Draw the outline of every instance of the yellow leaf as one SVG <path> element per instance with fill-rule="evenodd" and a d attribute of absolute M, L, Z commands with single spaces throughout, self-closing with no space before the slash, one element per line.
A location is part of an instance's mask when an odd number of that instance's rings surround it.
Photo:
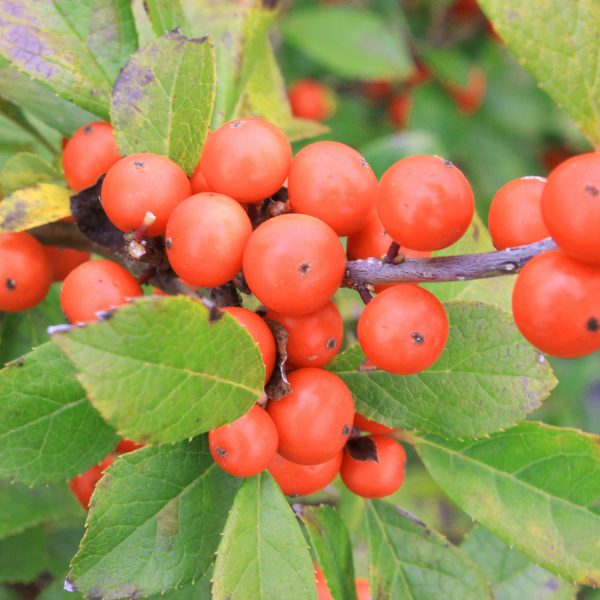
<path fill-rule="evenodd" d="M 0 234 L 25 230 L 59 220 L 70 215 L 70 192 L 66 188 L 53 184 L 42 183 L 16 191 L 0 202 Z"/>

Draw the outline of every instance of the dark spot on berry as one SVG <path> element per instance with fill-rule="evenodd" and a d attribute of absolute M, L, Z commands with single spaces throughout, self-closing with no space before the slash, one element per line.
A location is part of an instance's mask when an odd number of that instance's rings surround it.
<path fill-rule="evenodd" d="M 16 282 L 15 280 L 11 278 L 7 278 L 5 281 L 5 285 L 8 290 L 10 291 L 14 291 L 16 288 L 17 287 Z"/>
<path fill-rule="evenodd" d="M 173 245 L 173 243 L 172 238 L 168 237 L 170 238 L 166 238 L 165 243 L 166 248 L 168 249 L 172 249 Z"/>
<path fill-rule="evenodd" d="M 454 163 L 449 160 L 445 159 L 444 158 L 443 162 L 445 166 L 450 168 L 454 168 Z"/>
<path fill-rule="evenodd" d="M 590 331 L 592 332 L 596 332 L 600 330 L 600 322 L 597 318 L 593 317 L 590 317 L 587 322 L 586 324 L 586 328 Z"/>
<path fill-rule="evenodd" d="M 145 165 L 144 161 L 134 161 L 133 164 L 136 168 L 143 168 Z"/>
<path fill-rule="evenodd" d="M 596 187 L 592 185 L 586 185 L 584 189 L 587 193 L 597 198 L 600 194 L 600 190 Z"/>
<path fill-rule="evenodd" d="M 91 133 L 93 129 L 92 125 L 89 125 L 84 128 L 84 134 L 87 135 Z"/>
<path fill-rule="evenodd" d="M 299 272 L 303 275 L 305 275 L 309 272 L 311 267 L 310 263 L 306 262 L 302 262 L 298 268 Z"/>
<path fill-rule="evenodd" d="M 234 121 L 228 126 L 231 128 L 239 128 L 243 125 L 242 121 L 238 120 Z"/>
<path fill-rule="evenodd" d="M 343 426 L 342 433 L 343 437 L 347 437 L 350 433 L 352 429 L 348 424 L 346 424 Z"/>
<path fill-rule="evenodd" d="M 331 337 L 326 340 L 325 345 L 327 349 L 334 349 L 336 346 L 336 341 L 334 337 Z"/>
<path fill-rule="evenodd" d="M 411 336 L 415 344 L 420 345 L 422 345 L 425 341 L 425 337 L 421 334 L 417 332 L 412 332 Z"/>
<path fill-rule="evenodd" d="M 219 457 L 223 458 L 227 456 L 228 452 L 224 449 L 219 447 L 216 448 L 216 453 Z"/>

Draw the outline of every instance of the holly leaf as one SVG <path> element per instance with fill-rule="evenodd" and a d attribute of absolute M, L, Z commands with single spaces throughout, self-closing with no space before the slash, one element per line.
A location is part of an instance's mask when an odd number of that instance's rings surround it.
<path fill-rule="evenodd" d="M 466 600 L 491 600 L 490 590 L 483 576 L 474 563 L 457 548 L 453 546 L 441 535 L 410 514 L 387 502 L 379 500 L 367 501 L 367 524 L 369 548 L 370 587 L 373 598 L 410 598 L 416 600 L 428 600 L 432 598 L 462 598 Z"/>
<path fill-rule="evenodd" d="M 298 522 L 279 487 L 267 471 L 246 480 L 238 492 L 223 532 L 223 537 L 218 549 L 213 576 L 213 599 L 218 600 L 233 598 L 237 600 L 249 600 L 257 598 L 264 600 L 280 600 L 287 597 L 296 600 L 316 600 L 317 595 L 312 561 Z"/>
<path fill-rule="evenodd" d="M 43 83 L 60 96 L 103 118 L 108 118 L 108 102 L 113 83 L 127 56 L 137 48 L 137 36 L 129 2 L 125 0 L 83 0 L 75 5 L 67 0 L 55 0 L 41 3 L 34 0 L 17 0 L 0 4 L 0 53 L 33 79 Z"/>
<path fill-rule="evenodd" d="M 390 27 L 383 17 L 372 11 L 347 6 L 341 7 L 321 7 L 298 9 L 288 14 L 282 23 L 282 29 L 285 40 L 323 67 L 341 77 L 363 80 L 400 80 L 405 78 L 412 72 L 413 67 L 407 45 L 399 33 Z"/>
<path fill-rule="evenodd" d="M 294 507 L 302 522 L 308 535 L 309 542 L 315 554 L 317 562 L 321 568 L 328 587 L 334 600 L 356 600 L 356 594 L 351 540 L 343 520 L 334 508 L 326 505 L 316 506 L 308 506 L 298 505 Z"/>
<path fill-rule="evenodd" d="M 536 350 L 523 340 L 510 315 L 493 306 L 477 303 L 450 302 L 445 305 L 450 323 L 450 331 L 446 348 L 436 363 L 427 370 L 415 375 L 400 376 L 364 367 L 365 357 L 359 345 L 351 346 L 332 361 L 328 368 L 341 377 L 351 390 L 358 411 L 366 417 L 395 428 L 412 429 L 452 438 L 469 438 L 478 437 L 512 426 L 538 407 L 556 384 L 551 368 Z"/>
<path fill-rule="evenodd" d="M 515 53 L 520 63 L 532 73 L 542 87 L 551 97 L 573 120 L 594 145 L 600 146 L 600 65 L 597 54 L 597 33 L 600 28 L 600 4 L 594 0 L 573 0 L 559 5 L 553 0 L 539 0 L 534 3 L 525 3 L 514 0 L 480 0 L 480 5 L 511 51 Z"/>
<path fill-rule="evenodd" d="M 3 194 L 9 194 L 23 188 L 29 187 L 39 183 L 61 182 L 61 178 L 55 167 L 36 154 L 21 152 L 11 157 L 4 165 L 0 171 L 0 188 Z"/>
<path fill-rule="evenodd" d="M 147 297 L 116 311 L 108 320 L 60 332 L 52 339 L 68 356 L 79 372 L 78 377 L 92 403 L 108 423 L 114 426 L 120 435 L 144 443 L 176 442 L 216 428 L 241 416 L 262 396 L 265 376 L 264 366 L 258 347 L 247 330 L 226 314 L 216 321 L 210 319 L 209 310 L 197 299 L 180 296 L 167 298 Z"/>
<path fill-rule="evenodd" d="M 215 59 L 213 44 L 208 38 L 188 39 L 175 30 L 150 43 L 132 55 L 116 81 L 111 100 L 111 115 L 119 151 L 125 155 L 137 152 L 150 152 L 167 156 L 180 165 L 190 175 L 197 165 L 211 119 L 215 93 Z"/>
<path fill-rule="evenodd" d="M 40 183 L 33 186 L 18 190 L 3 199 L 0 205 L 0 234 L 22 231 L 62 219 L 70 215 L 69 191 L 65 187 L 48 183 Z"/>
<path fill-rule="evenodd" d="M 48 482 L 65 481 L 98 463 L 116 446 L 118 439 L 111 427 L 106 424 L 90 404 L 83 389 L 75 378 L 75 370 L 71 363 L 55 345 L 46 343 L 0 371 L 0 478 L 13 479 L 32 485 L 41 485 Z"/>
<path fill-rule="evenodd" d="M 82 512 L 66 485 L 58 485 L 29 488 L 22 484 L 0 481 L 0 538 L 4 538 L 21 532 L 47 521 L 55 521 L 64 517 L 70 517 Z"/>
<path fill-rule="evenodd" d="M 512 549 L 486 529 L 478 525 L 471 530 L 461 545 L 461 550 L 477 564 L 485 577 L 492 585 L 493 596 L 497 600 L 521 600 L 525 598 L 539 598 L 543 600 L 574 600 L 577 590 L 576 586 L 562 578 L 556 576 L 532 562 L 517 550 Z"/>
<path fill-rule="evenodd" d="M 526 422 L 508 431 L 477 441 L 448 441 L 435 437 L 419 437 L 414 440 L 418 454 L 437 483 L 458 506 L 489 529 L 510 546 L 514 546 L 534 562 L 554 573 L 587 585 L 600 586 L 600 547 L 596 542 L 600 537 L 600 437 L 593 435 L 534 422 Z"/>
<path fill-rule="evenodd" d="M 74 559 L 66 584 L 68 590 L 81 592 L 88 596 L 109 598 L 142 597 L 163 592 L 194 581 L 203 576 L 212 562 L 233 498 L 242 481 L 226 474 L 213 461 L 205 435 L 190 441 L 168 446 L 149 447 L 121 456 L 106 472 L 97 485 L 93 495 L 84 538 Z"/>

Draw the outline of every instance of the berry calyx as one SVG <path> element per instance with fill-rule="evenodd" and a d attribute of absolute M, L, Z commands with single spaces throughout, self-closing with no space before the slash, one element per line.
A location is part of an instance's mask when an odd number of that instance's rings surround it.
<path fill-rule="evenodd" d="M 267 409 L 275 424 L 279 435 L 278 453 L 288 460 L 301 464 L 315 465 L 325 462 L 337 454 L 343 447 L 351 432 L 354 414 L 354 405 L 351 393 L 343 381 L 335 374 L 317 368 L 304 368 L 291 372 L 288 377 L 292 392 L 280 400 L 269 402 Z"/>
<path fill-rule="evenodd" d="M 400 443 L 383 435 L 372 435 L 365 438 L 356 438 L 350 441 L 345 448 L 340 473 L 342 480 L 348 489 L 357 495 L 368 498 L 380 498 L 388 496 L 398 490 L 404 481 L 406 461 L 406 454 Z M 371 445 L 370 452 L 364 452 L 363 446 Z"/>
<path fill-rule="evenodd" d="M 379 182 L 377 197 L 377 209 L 384 228 L 393 239 L 402 246 L 418 250 L 439 250 L 449 246 L 460 239 L 468 228 L 474 213 L 474 198 L 470 185 L 460 170 L 448 161 L 436 156 L 418 155 L 405 158 L 397 162 L 386 171 Z"/>
<path fill-rule="evenodd" d="M 257 118 L 244 118 L 228 122 L 222 125 L 207 138 L 202 153 L 202 172 L 209 186 L 216 192 L 227 195 L 240 202 L 249 203 L 257 203 L 269 197 L 280 189 L 289 173 L 292 155 L 290 142 L 282 131 L 270 122 Z"/>
<path fill-rule="evenodd" d="M 177 275 L 190 284 L 203 287 L 213 287 L 224 284 L 235 276 L 241 269 L 244 249 L 252 231 L 252 225 L 246 213 L 239 203 L 227 196 L 211 192 L 192 195 L 179 204 L 170 215 L 166 228 L 165 237 L 166 252 L 170 263 Z"/>
<path fill-rule="evenodd" d="M 262 318 L 256 313 L 242 307 L 225 307 L 220 310 L 229 314 L 242 326 L 248 331 L 258 345 L 266 370 L 265 383 L 269 380 L 274 369 L 276 357 L 276 346 L 274 338 L 268 326 Z"/>
<path fill-rule="evenodd" d="M 0 234 L 0 311 L 14 312 L 27 310 L 39 304 L 45 297 L 50 287 L 52 280 L 52 265 L 43 247 L 31 234 L 24 232 Z"/>
<path fill-rule="evenodd" d="M 168 218 L 176 206 L 191 194 L 191 184 L 184 171 L 175 163 L 166 157 L 149 153 L 138 153 L 122 158 L 110 168 L 102 184 L 101 195 L 102 206 L 111 222 L 120 230 L 126 232 L 145 228 L 148 236 L 156 236 L 164 233 Z"/>
<path fill-rule="evenodd" d="M 100 176 L 108 171 L 121 157 L 117 149 L 112 127 L 108 122 L 91 122 L 78 129 L 65 144 L 62 157 L 62 165 L 65 178 L 70 187 L 77 192 L 94 185 Z"/>
<path fill-rule="evenodd" d="M 246 414 L 234 421 L 209 432 L 209 447 L 214 460 L 222 469 L 231 474 L 240 477 L 249 477 L 257 474 L 269 466 L 277 450 L 278 438 L 277 430 L 270 416 L 263 408 L 255 404 Z"/>
<path fill-rule="evenodd" d="M 321 141 L 306 146 L 295 156 L 292 162 L 288 182 L 289 199 L 294 212 L 314 216 L 328 224 L 339 235 L 347 235 L 356 231 L 363 225 L 364 215 L 373 208 L 377 189 L 377 180 L 371 168 L 362 156 L 351 147 L 341 143 L 329 141 Z"/>
<path fill-rule="evenodd" d="M 297 316 L 312 313 L 326 304 L 334 294 L 341 282 L 345 269 L 345 253 L 339 238 L 330 227 L 318 219 L 307 215 L 285 214 L 268 220 L 259 226 L 251 235 L 244 251 L 243 269 L 247 284 L 256 297 L 269 308 L 280 313 Z"/>
<path fill-rule="evenodd" d="M 329 301 L 323 307 L 312 313 L 300 316 L 285 315 L 274 311 L 268 311 L 266 318 L 278 322 L 287 330 L 288 336 L 286 349 L 288 365 L 295 368 L 306 367 L 321 367 L 331 360 L 340 350 L 344 333 L 342 316 L 334 303 Z"/>
<path fill-rule="evenodd" d="M 85 323 L 98 320 L 98 312 L 105 311 L 126 304 L 129 298 L 143 295 L 143 291 L 135 278 L 123 267 L 116 263 L 106 260 L 93 260 L 82 264 L 72 271 L 65 279 L 61 290 L 60 301 L 62 309 L 70 323 Z"/>
<path fill-rule="evenodd" d="M 541 254 L 529 261 L 518 275 L 513 292 L 512 305 L 515 322 L 524 337 L 542 352 L 564 358 L 573 358 L 585 355 L 600 349 L 600 268 L 577 261 L 558 248 Z"/>
<path fill-rule="evenodd" d="M 365 308 L 358 321 L 357 333 L 359 342 L 367 358 L 379 368 L 395 374 L 407 375 L 417 373 L 431 366 L 439 357 L 444 349 L 447 340 L 449 328 L 448 320 L 443 306 L 433 294 L 417 286 L 400 284 L 383 291 L 374 298 Z"/>

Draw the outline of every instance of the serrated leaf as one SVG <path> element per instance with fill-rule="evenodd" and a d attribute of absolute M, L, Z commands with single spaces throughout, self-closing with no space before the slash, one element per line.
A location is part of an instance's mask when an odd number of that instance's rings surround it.
<path fill-rule="evenodd" d="M 413 429 L 451 438 L 464 438 L 477 437 L 512 426 L 538 407 L 556 384 L 552 371 L 546 361 L 540 359 L 539 353 L 523 340 L 510 315 L 493 306 L 477 303 L 449 302 L 445 306 L 450 322 L 450 331 L 446 348 L 436 363 L 427 370 L 415 375 L 400 376 L 377 370 L 360 369 L 366 358 L 358 345 L 351 346 L 332 361 L 328 368 L 340 376 L 351 390 L 358 411 L 366 417 L 396 428 Z"/>
<path fill-rule="evenodd" d="M 351 7 L 317 7 L 299 9 L 287 15 L 282 24 L 282 29 L 285 40 L 327 69 L 339 76 L 354 79 L 365 80 L 386 79 L 399 80 L 405 78 L 413 69 L 411 58 L 405 41 L 392 29 L 388 25 L 383 18 L 370 10 Z"/>
<path fill-rule="evenodd" d="M 519 62 L 529 70 L 558 105 L 564 109 L 593 144 L 600 145 L 600 64 L 598 60 L 598 45 L 597 34 L 600 29 L 600 4 L 595 0 L 572 0 L 560 4 L 553 0 L 538 0 L 534 3 L 515 0 L 480 0 L 480 5 L 510 49 L 517 55 Z"/>
<path fill-rule="evenodd" d="M 0 53 L 32 78 L 47 86 L 60 96 L 103 118 L 108 118 L 108 103 L 113 82 L 126 58 L 137 47 L 137 36 L 128 0 L 85 0 L 75 3 L 64 0 L 54 0 L 50 2 L 38 2 L 32 0 L 5 1 L 0 7 Z"/>
<path fill-rule="evenodd" d="M 50 289 L 44 301 L 30 310 L 14 313 L 5 313 L 0 316 L 0 368 L 8 362 L 31 351 L 34 347 L 40 345 L 49 340 L 47 328 L 52 325 L 63 322 L 64 318 L 59 302 L 60 286 L 55 284 Z"/>
<path fill-rule="evenodd" d="M 15 191 L 0 202 L 0 234 L 10 232 L 22 231 L 62 219 L 70 215 L 69 191 L 64 187 L 47 183 L 40 183 L 33 186 Z"/>
<path fill-rule="evenodd" d="M 80 509 L 66 485 L 59 485 L 29 488 L 21 484 L 4 481 L 0 481 L 0 538 L 15 534 L 47 521 L 51 521 L 79 513 Z"/>
<path fill-rule="evenodd" d="M 299 524 L 279 487 L 267 471 L 245 481 L 236 497 L 219 546 L 213 576 L 213 599 L 218 600 L 234 599 L 239 600 L 280 600 L 287 597 L 296 600 L 316 600 L 317 595 L 312 561 Z"/>
<path fill-rule="evenodd" d="M 44 570 L 45 564 L 44 531 L 40 525 L 22 532 L 0 540 L 0 583 L 20 583 L 25 584 L 31 582 Z"/>
<path fill-rule="evenodd" d="M 422 437 L 415 440 L 417 451 L 434 479 L 456 504 L 507 543 L 514 546 L 536 563 L 555 573 L 587 585 L 600 585 L 600 479 L 600 437 L 574 430 L 552 427 L 541 423 L 527 422 L 507 431 L 479 441 L 447 441 L 433 437 Z"/>
<path fill-rule="evenodd" d="M 149 447 L 121 456 L 105 474 L 98 484 L 93 496 L 84 536 L 68 577 L 71 586 L 87 595 L 104 598 L 141 597 L 171 589 L 201 578 L 212 562 L 228 512 L 242 480 L 229 476 L 215 464 L 209 450 L 206 435 L 190 441 L 168 446 Z"/>
<path fill-rule="evenodd" d="M 71 363 L 55 345 L 47 343 L 0 371 L 0 478 L 14 479 L 33 485 L 40 485 L 48 482 L 65 481 L 98 463 L 115 447 L 119 439 L 111 428 L 103 421 L 87 399 L 84 391 L 75 378 L 75 370 Z"/>
<path fill-rule="evenodd" d="M 541 567 L 533 563 L 517 550 L 511 549 L 488 530 L 478 525 L 471 530 L 461 545 L 461 549 L 478 565 L 482 573 L 491 584 L 495 600 L 521 600 L 525 598 L 535 598 L 541 600 L 574 600 L 577 589 L 573 584 L 550 573 Z"/>
<path fill-rule="evenodd" d="M 246 412 L 263 395 L 264 366 L 258 347 L 248 332 L 227 314 L 212 322 L 208 310 L 199 300 L 181 296 L 168 298 L 143 298 L 119 310 L 108 321 L 91 324 L 52 337 L 79 370 L 79 378 L 92 403 L 106 420 L 115 427 L 121 436 L 143 442 L 175 442 L 210 430 L 234 420 Z"/>
<path fill-rule="evenodd" d="M 441 535 L 410 514 L 387 502 L 375 500 L 367 502 L 367 523 L 369 547 L 370 585 L 373 597 L 385 599 L 406 598 L 417 600 L 431 600 L 439 598 L 460 598 L 466 600 L 488 600 L 492 598 L 486 581 L 476 566 L 457 548 L 453 546 Z"/>
<path fill-rule="evenodd" d="M 3 194 L 9 194 L 17 190 L 31 186 L 39 183 L 58 182 L 61 178 L 55 167 L 37 155 L 23 152 L 15 155 L 6 162 L 0 171 L 0 188 Z"/>
<path fill-rule="evenodd" d="M 111 115 L 118 147 L 121 153 L 125 155 L 137 152 L 150 152 L 167 156 L 180 165 L 190 175 L 197 165 L 211 119 L 215 93 L 215 63 L 214 50 L 211 40 L 206 38 L 188 39 L 175 30 L 150 43 L 132 55 L 116 81 L 111 100 Z"/>
<path fill-rule="evenodd" d="M 326 505 L 316 506 L 304 506 L 300 505 L 295 509 L 303 523 L 308 536 L 311 547 L 321 568 L 328 587 L 334 600 L 356 600 L 356 594 L 351 540 L 343 520 L 334 508 Z"/>

